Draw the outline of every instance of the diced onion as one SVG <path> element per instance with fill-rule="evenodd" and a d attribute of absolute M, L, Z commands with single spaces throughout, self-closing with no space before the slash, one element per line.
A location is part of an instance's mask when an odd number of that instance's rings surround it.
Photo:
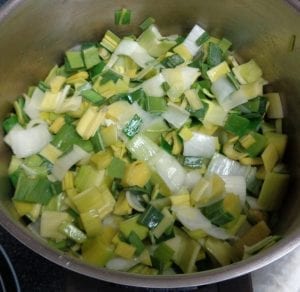
<path fill-rule="evenodd" d="M 186 156 L 192 156 L 210 158 L 213 156 L 216 150 L 217 141 L 217 137 L 215 137 L 199 133 L 193 132 L 192 138 L 186 141 L 184 141 L 184 150 L 183 155 Z"/>
<path fill-rule="evenodd" d="M 225 230 L 214 225 L 203 215 L 199 209 L 187 206 L 174 206 L 173 205 L 172 210 L 175 214 L 178 220 L 188 229 L 192 231 L 200 229 L 202 230 L 209 235 L 216 238 L 221 239 L 223 240 L 228 239 L 233 237 L 225 231 Z"/>
<path fill-rule="evenodd" d="M 68 153 L 62 157 L 57 160 L 56 161 L 54 165 L 52 170 L 52 174 L 59 180 L 62 180 L 68 170 L 74 165 L 81 160 L 86 158 L 90 155 L 88 153 L 78 146 L 74 144 L 72 151 Z"/>
<path fill-rule="evenodd" d="M 19 126 L 16 126 L 5 136 L 4 141 L 11 147 L 13 152 L 17 157 L 22 158 L 30 156 L 39 152 L 51 141 L 51 134 L 49 133 L 47 125 L 43 123 L 31 128 L 24 129 Z"/>

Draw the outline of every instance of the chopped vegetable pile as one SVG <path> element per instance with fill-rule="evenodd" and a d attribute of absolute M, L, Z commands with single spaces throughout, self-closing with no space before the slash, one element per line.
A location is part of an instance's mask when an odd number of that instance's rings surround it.
<path fill-rule="evenodd" d="M 150 275 L 188 273 L 224 266 L 248 257 L 274 244 L 280 237 L 270 232 L 288 184 L 289 175 L 282 161 L 287 143 L 287 135 L 282 133 L 283 111 L 279 94 L 275 92 L 264 93 L 263 69 L 253 60 L 240 64 L 231 50 L 231 41 L 216 38 L 196 24 L 186 37 L 172 35 L 165 37 L 160 34 L 153 18 L 148 18 L 140 26 L 142 33 L 137 37 L 132 35 L 121 38 L 108 30 L 100 42 L 84 43 L 66 51 L 64 65 L 54 67 L 46 78 L 14 102 L 14 111 L 1 123 L 6 134 L 4 140 L 13 151 L 8 173 L 15 190 L 12 201 L 21 219 L 25 218 L 29 228 L 46 240 L 52 246 L 95 266 Z M 130 11 L 122 8 L 115 13 L 116 25 L 130 23 Z"/>

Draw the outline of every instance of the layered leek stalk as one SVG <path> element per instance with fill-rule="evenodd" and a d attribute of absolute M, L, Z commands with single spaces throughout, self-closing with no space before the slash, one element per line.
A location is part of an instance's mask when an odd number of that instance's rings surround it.
<path fill-rule="evenodd" d="M 65 52 L 64 64 L 54 66 L 45 79 L 32 87 L 14 102 L 14 109 L 1 124 L 6 134 L 4 139 L 13 152 L 9 168 L 9 175 L 15 190 L 12 201 L 22 221 L 25 217 L 29 228 L 49 242 L 51 246 L 95 266 L 150 275 L 163 274 L 189 273 L 226 265 L 248 257 L 274 244 L 280 237 L 271 231 L 286 191 L 289 177 L 283 158 L 287 143 L 287 135 L 282 132 L 283 112 L 279 93 L 263 91 L 268 82 L 264 79 L 262 70 L 254 60 L 243 63 L 237 61 L 229 40 L 215 38 L 197 24 L 186 36 L 175 35 L 161 36 L 153 18 L 149 18 L 139 26 L 142 30 L 139 36 L 132 35 L 121 38 L 109 30 L 99 42 L 88 42 L 76 46 Z M 121 10 L 114 15 L 119 24 L 130 22 L 129 11 Z"/>

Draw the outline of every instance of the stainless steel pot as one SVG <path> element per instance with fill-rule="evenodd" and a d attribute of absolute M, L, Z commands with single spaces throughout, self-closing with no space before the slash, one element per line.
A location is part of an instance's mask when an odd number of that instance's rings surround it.
<path fill-rule="evenodd" d="M 232 278 L 255 270 L 283 256 L 300 244 L 300 157 L 297 151 L 300 145 L 300 137 L 298 133 L 300 126 L 300 34 L 300 17 L 296 10 L 283 1 L 277 0 L 229 0 L 219 1 L 191 0 L 187 1 L 175 0 L 97 0 L 26 0 L 12 0 L 0 12 L 0 120 L 12 107 L 12 102 L 15 97 L 25 91 L 26 87 L 44 77 L 54 64 L 61 61 L 63 51 L 79 42 L 90 40 L 99 40 L 106 29 L 110 28 L 121 35 L 131 32 L 138 32 L 138 24 L 148 16 L 154 17 L 163 33 L 168 34 L 188 31 L 197 22 L 215 36 L 224 36 L 233 41 L 234 49 L 246 60 L 253 57 L 264 70 L 266 79 L 272 81 L 272 87 L 280 92 L 284 98 L 287 115 L 285 126 L 290 138 L 287 156 L 292 176 L 292 182 L 283 207 L 277 231 L 285 237 L 270 249 L 244 261 L 220 268 L 195 274 L 168 276 L 145 276 L 116 272 L 89 266 L 52 249 L 33 235 L 19 222 L 9 199 L 10 190 L 6 175 L 6 171 L 9 154 L 7 147 L 0 140 L 0 224 L 22 243 L 47 259 L 76 272 L 99 279 L 128 285 L 150 287 L 184 287 L 206 284 Z M 131 26 L 117 27 L 113 24 L 114 10 L 121 7 L 130 8 L 133 12 L 133 20 Z M 294 51 L 289 51 L 289 44 L 292 34 L 297 36 Z M 299 5 L 299 0 L 290 0 L 289 2 Z"/>

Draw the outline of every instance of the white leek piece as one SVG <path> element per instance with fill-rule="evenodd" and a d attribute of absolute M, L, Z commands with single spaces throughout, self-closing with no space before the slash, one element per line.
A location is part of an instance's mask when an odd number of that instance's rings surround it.
<path fill-rule="evenodd" d="M 263 87 L 266 83 L 267 82 L 263 79 L 259 79 L 258 81 L 252 83 L 241 85 L 239 90 L 236 91 L 231 94 L 231 98 L 234 100 L 238 100 L 243 99 L 249 100 L 258 96 L 264 95 L 263 94 Z"/>
<path fill-rule="evenodd" d="M 250 60 L 249 62 L 242 64 L 233 68 L 233 71 L 236 77 L 241 84 L 251 83 L 256 81 L 260 79 L 262 76 L 262 71 L 261 69 L 254 60 Z"/>
<path fill-rule="evenodd" d="M 65 155 L 58 159 L 56 161 L 54 165 L 52 170 L 52 174 L 59 180 L 62 180 L 68 170 L 74 165 L 81 160 L 88 158 L 90 154 L 85 151 L 80 147 L 78 145 L 74 145 L 72 151 L 71 151 Z"/>
<path fill-rule="evenodd" d="M 218 138 L 216 137 L 203 134 L 199 133 L 193 132 L 192 138 L 186 141 L 184 141 L 184 150 L 183 155 L 186 156 L 192 156 L 210 158 L 213 156 L 216 150 L 216 146 L 218 142 Z"/>
<path fill-rule="evenodd" d="M 49 91 L 45 92 L 43 99 L 40 105 L 40 109 L 41 111 L 52 112 L 59 112 L 65 100 L 70 89 L 71 88 L 70 85 L 66 85 L 63 90 L 59 91 L 58 93 L 54 93 Z"/>
<path fill-rule="evenodd" d="M 167 92 L 167 94 L 170 98 L 171 100 L 179 98 L 186 90 L 190 89 L 191 85 L 195 82 L 200 75 L 199 69 L 186 66 L 187 67 L 178 67 L 170 69 L 164 69 L 162 70 L 162 74 L 165 79 L 165 81 L 169 84 L 170 88 Z"/>
<path fill-rule="evenodd" d="M 162 150 L 158 154 L 154 159 L 153 161 L 150 161 L 150 164 L 163 180 L 170 190 L 171 192 L 175 193 L 179 192 L 184 184 L 186 176 L 186 173 L 184 169 L 178 161 L 173 156 Z"/>
<path fill-rule="evenodd" d="M 141 118 L 143 122 L 141 127 L 141 131 L 142 131 L 146 128 L 149 127 L 154 120 L 155 119 L 153 115 L 152 115 L 148 112 L 144 110 L 143 109 L 137 102 L 134 102 L 131 106 L 136 114 Z M 126 121 L 129 122 L 130 120 Z"/>
<path fill-rule="evenodd" d="M 225 240 L 226 239 L 232 238 L 232 235 L 228 234 L 225 229 L 218 227 L 214 225 L 203 215 L 199 209 L 187 206 L 174 206 L 173 205 L 172 210 L 177 218 L 185 227 L 191 231 L 197 230 L 201 229 L 202 230 L 209 235 L 216 238 Z"/>
<path fill-rule="evenodd" d="M 187 172 L 184 184 L 190 192 L 192 190 L 197 183 L 201 178 L 202 177 L 198 170 L 194 170 Z"/>
<path fill-rule="evenodd" d="M 283 109 L 280 96 L 279 93 L 272 92 L 274 93 L 269 93 L 265 94 L 269 102 L 269 107 L 267 111 L 267 114 L 268 118 L 275 119 L 282 119 L 284 116 Z"/>
<path fill-rule="evenodd" d="M 11 147 L 14 154 L 19 158 L 23 158 L 37 153 L 41 151 L 51 140 L 51 135 L 48 130 L 47 124 L 40 124 L 30 128 L 24 129 L 17 125 L 5 136 L 4 141 Z"/>
<path fill-rule="evenodd" d="M 216 97 L 219 103 L 224 109 L 224 110 L 228 111 L 233 108 L 248 101 L 246 97 L 242 95 L 233 95 L 233 94 L 236 90 L 234 86 L 228 79 L 225 75 L 220 78 L 212 83 L 211 91 Z"/>
<path fill-rule="evenodd" d="M 142 205 L 137 196 L 132 193 L 133 192 L 127 191 L 125 195 L 126 195 L 126 199 L 130 207 L 136 210 L 136 211 L 143 212 L 145 211 L 145 209 Z"/>
<path fill-rule="evenodd" d="M 115 257 L 107 262 L 106 264 L 106 268 L 113 270 L 120 271 L 126 271 L 138 264 L 138 260 L 132 259 L 127 259 L 119 257 Z"/>
<path fill-rule="evenodd" d="M 207 71 L 207 74 L 211 81 L 212 82 L 214 82 L 223 76 L 230 72 L 230 69 L 227 62 L 225 61 L 223 61 L 223 62 L 212 68 Z"/>
<path fill-rule="evenodd" d="M 129 122 L 136 112 L 136 109 L 131 105 L 128 102 L 120 100 L 120 101 L 115 102 L 108 106 L 107 108 L 106 117 L 113 120 L 117 122 L 117 124 L 121 126 L 121 127 L 125 126 L 126 123 Z"/>
<path fill-rule="evenodd" d="M 143 135 L 136 135 L 135 137 L 130 140 L 129 141 L 126 146 L 136 160 L 148 161 L 152 159 L 161 151 L 158 145 L 152 141 L 152 140 L 147 137 Z"/>
<path fill-rule="evenodd" d="M 93 136 L 94 136 L 96 132 L 100 126 L 104 121 L 105 120 L 106 108 L 102 108 L 99 111 L 97 107 L 90 107 L 84 114 L 80 119 L 76 127 L 76 130 L 81 137 L 85 140 L 87 140 Z"/>
<path fill-rule="evenodd" d="M 225 183 L 225 189 L 227 193 L 234 193 L 234 194 L 239 196 L 240 200 L 242 205 L 244 205 L 246 198 L 246 181 L 244 176 L 233 176 L 229 175 L 231 176 L 221 176 L 222 179 Z"/>
<path fill-rule="evenodd" d="M 117 58 L 116 57 L 121 55 L 130 57 L 136 64 L 143 68 L 145 68 L 150 62 L 154 60 L 143 47 L 139 45 L 139 43 L 131 39 L 123 39 L 119 44 L 112 56 L 107 65 L 107 67 L 112 67 L 117 60 Z"/>
<path fill-rule="evenodd" d="M 183 42 L 184 46 L 188 49 L 192 56 L 195 56 L 198 52 L 199 51 L 201 46 L 198 46 L 196 43 L 197 39 L 206 32 L 205 31 L 205 30 L 198 25 L 195 25 L 190 32 Z"/>
<path fill-rule="evenodd" d="M 217 102 L 213 101 L 205 101 L 209 106 L 205 115 L 204 119 L 204 123 L 207 122 L 211 124 L 220 126 L 224 126 L 225 122 L 227 118 L 227 111 L 224 110 Z"/>
<path fill-rule="evenodd" d="M 128 141 L 126 145 L 128 150 L 130 151 L 134 158 L 138 160 L 147 161 L 150 167 L 155 171 L 156 171 L 166 184 L 171 191 L 176 193 L 181 189 L 185 181 L 186 173 L 184 169 L 180 164 L 174 157 L 163 150 L 156 144 L 152 140 L 145 136 L 140 134 L 135 136 L 132 140 Z"/>
<path fill-rule="evenodd" d="M 144 48 L 145 48 L 150 55 L 154 57 L 158 57 L 168 52 L 172 47 L 176 45 L 176 39 L 172 39 L 172 37 L 164 38 L 160 33 L 158 29 L 155 25 L 152 25 L 142 33 L 138 39 L 138 43 Z"/>
<path fill-rule="evenodd" d="M 229 176 L 227 175 L 236 176 L 242 176 L 246 179 L 246 183 L 247 187 L 251 186 L 255 180 L 256 170 L 258 170 L 254 167 L 241 165 L 240 163 L 231 159 L 230 159 L 223 155 L 218 153 L 215 153 L 208 166 L 206 174 L 209 175 L 213 173 L 217 174 L 220 176 Z"/>
<path fill-rule="evenodd" d="M 80 107 L 82 102 L 82 97 L 80 96 L 74 96 L 66 99 L 65 100 L 60 108 L 56 109 L 56 113 L 62 113 L 71 112 L 79 110 Z"/>
<path fill-rule="evenodd" d="M 45 93 L 40 89 L 37 87 L 36 87 L 31 97 L 25 96 L 25 101 L 24 112 L 32 119 L 34 119 L 39 118 L 40 110 L 40 106 L 41 104 Z"/>
<path fill-rule="evenodd" d="M 189 112 L 173 103 L 170 102 L 169 101 L 167 110 L 161 116 L 177 129 L 181 128 L 187 121 L 188 120 L 190 115 Z"/>
<path fill-rule="evenodd" d="M 164 91 L 162 87 L 162 85 L 165 81 L 165 79 L 163 75 L 161 74 L 159 74 L 143 82 L 142 87 L 145 92 L 148 96 L 161 97 L 165 95 Z"/>
<path fill-rule="evenodd" d="M 258 199 L 251 196 L 246 196 L 246 200 L 249 205 L 251 209 L 262 210 L 264 209 L 259 205 L 258 200 Z"/>

